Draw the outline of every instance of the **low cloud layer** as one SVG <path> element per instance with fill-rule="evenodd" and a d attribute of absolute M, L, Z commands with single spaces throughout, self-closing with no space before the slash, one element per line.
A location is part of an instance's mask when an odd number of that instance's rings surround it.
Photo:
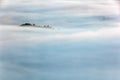
<path fill-rule="evenodd" d="M 81 30 L 73 29 L 75 30 L 70 29 L 66 30 L 64 28 L 51 30 L 52 29 L 31 28 L 26 28 L 28 27 L 24 28 L 15 26 L 0 26 L 1 37 L 0 38 L 0 45 L 4 44 L 5 45 L 23 44 L 30 44 L 39 43 L 56 42 L 56 41 L 61 42 L 78 41 L 95 40 L 105 40 L 116 39 L 120 39 L 120 27 L 115 27 L 107 28 L 103 28 L 95 30 Z M 120 24 L 118 24 L 116 25 L 120 26 Z"/>

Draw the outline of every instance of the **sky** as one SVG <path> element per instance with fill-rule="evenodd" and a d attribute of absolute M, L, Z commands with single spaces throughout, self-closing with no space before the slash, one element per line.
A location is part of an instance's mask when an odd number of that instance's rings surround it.
<path fill-rule="evenodd" d="M 0 0 L 0 79 L 3 80 L 120 80 L 119 74 L 120 74 L 120 34 L 120 13 L 119 0 Z M 19 25 L 27 22 L 34 23 L 37 25 L 45 25 L 47 24 L 52 26 L 52 29 L 41 28 L 31 27 L 20 27 Z"/>
<path fill-rule="evenodd" d="M 0 44 L 5 43 L 6 45 L 10 44 L 14 44 L 16 38 L 16 43 L 26 43 L 27 41 L 31 43 L 38 42 L 50 42 L 51 40 L 56 41 L 71 41 L 93 39 L 101 38 L 102 39 L 107 39 L 112 38 L 110 39 L 119 38 L 120 32 L 119 34 L 120 27 L 119 29 L 120 24 L 119 9 L 119 4 L 117 1 L 113 0 L 104 0 L 106 1 L 100 0 L 52 0 L 13 0 L 15 1 L 7 0 L 1 0 L 0 9 L 0 30 L 2 35 Z M 35 30 L 37 29 L 30 28 L 32 29 L 24 28 L 20 28 L 12 26 L 13 25 L 19 25 L 26 22 L 35 23 L 35 24 L 42 25 L 47 25 L 45 24 L 51 25 L 56 30 L 50 30 L 51 32 L 48 31 L 47 33 L 43 31 L 41 32 L 41 31 L 41 29 Z M 38 36 L 38 35 L 42 37 L 42 39 L 39 37 Z M 30 37 L 30 39 L 28 38 L 24 38 L 26 37 Z M 34 32 L 34 29 L 36 33 L 32 33 Z M 7 37 L 8 34 L 12 34 L 8 36 Z M 41 36 L 40 33 L 39 35 L 40 31 L 41 33 Z M 31 33 L 31 35 L 28 34 Z M 101 35 L 105 34 L 104 35 L 104 36 Z M 28 32 L 30 33 L 25 33 Z"/>
<path fill-rule="evenodd" d="M 0 18 L 3 18 L 0 20 L 0 24 L 9 25 L 18 25 L 23 23 L 28 22 L 39 24 L 47 24 L 55 26 L 78 26 L 74 24 L 77 24 L 78 22 L 82 22 L 86 21 L 86 16 L 88 19 L 92 16 L 97 16 L 97 20 L 100 20 L 101 18 L 101 16 L 106 16 L 106 17 L 111 19 L 111 17 L 114 18 L 118 18 L 119 13 L 119 9 L 118 2 L 115 0 L 80 0 L 1 0 L 0 5 Z"/>

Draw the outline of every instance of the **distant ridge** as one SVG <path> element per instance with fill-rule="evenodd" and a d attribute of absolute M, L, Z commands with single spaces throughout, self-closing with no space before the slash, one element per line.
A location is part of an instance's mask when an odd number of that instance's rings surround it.
<path fill-rule="evenodd" d="M 28 27 L 34 27 L 47 28 L 53 28 L 49 25 L 42 25 L 38 26 L 35 24 L 28 23 L 25 23 L 20 25 L 21 26 L 25 27 L 23 26 Z"/>

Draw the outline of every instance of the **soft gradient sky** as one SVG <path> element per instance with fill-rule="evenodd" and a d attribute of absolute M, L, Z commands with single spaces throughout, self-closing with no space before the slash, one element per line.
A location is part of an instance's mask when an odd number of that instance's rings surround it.
<path fill-rule="evenodd" d="M 29 22 L 39 24 L 49 24 L 55 26 L 80 26 L 75 24 L 77 24 L 81 22 L 83 23 L 80 23 L 84 25 L 84 21 L 89 20 L 91 20 L 91 16 L 94 16 L 95 19 L 99 21 L 103 17 L 105 16 L 108 19 L 114 19 L 118 17 L 119 13 L 119 9 L 118 2 L 115 0 L 1 0 L 0 9 L 0 24 L 7 24 L 18 25 L 25 22 Z M 87 20 L 86 18 L 87 16 Z"/>
<path fill-rule="evenodd" d="M 10 44 L 22 43 L 26 43 L 27 41 L 33 44 L 35 42 L 39 42 L 37 43 L 44 42 L 48 42 L 52 40 L 63 41 L 72 41 L 92 39 L 107 39 L 112 38 L 110 39 L 119 38 L 120 32 L 119 33 L 120 27 L 120 19 L 118 2 L 114 0 L 104 0 L 106 1 L 100 0 L 12 0 L 14 1 L 8 0 L 3 0 L 5 1 L 0 1 L 2 2 L 0 6 L 0 30 L 2 35 L 0 44 L 1 43 L 3 43 L 7 45 Z M 41 32 L 41 29 L 37 29 L 37 32 L 36 31 L 36 29 L 30 28 L 32 29 L 24 28 L 20 28 L 13 26 L 7 25 L 9 26 L 5 26 L 6 24 L 17 25 L 24 23 L 25 22 L 29 22 L 39 24 L 48 24 L 53 26 L 56 30 L 49 30 L 52 32 L 44 32 L 44 29 L 43 31 L 44 33 Z M 26 38 L 26 37 L 30 37 L 31 38 Z M 36 33 L 34 33 L 35 30 Z M 28 34 L 31 33 L 31 35 Z M 3 25 L 4 23 L 4 27 Z M 39 38 L 38 36 L 39 34 Z M 42 36 L 42 40 L 41 38 Z"/>
<path fill-rule="evenodd" d="M 4 0 L 0 1 L 0 80 L 120 80 L 120 75 L 119 77 L 120 71 L 120 19 L 118 2 L 114 0 Z M 25 22 L 29 22 L 39 24 L 47 24 L 52 25 L 52 29 L 41 28 L 31 27 L 20 27 L 19 25 Z"/>

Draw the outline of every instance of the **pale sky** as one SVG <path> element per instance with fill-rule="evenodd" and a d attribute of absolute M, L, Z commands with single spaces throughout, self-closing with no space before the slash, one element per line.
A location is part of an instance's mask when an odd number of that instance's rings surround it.
<path fill-rule="evenodd" d="M 66 24 L 62 22 L 69 22 L 69 18 L 72 19 L 79 20 L 75 18 L 77 17 L 78 18 L 92 16 L 118 16 L 119 14 L 119 7 L 117 2 L 113 0 L 3 0 L 2 2 L 1 0 L 0 11 L 0 18 L 3 18 L 0 20 L 0 24 L 11 24 L 16 25 L 20 24 L 24 22 L 30 22 L 42 24 L 47 24 L 58 25 L 59 23 L 62 24 Z"/>

